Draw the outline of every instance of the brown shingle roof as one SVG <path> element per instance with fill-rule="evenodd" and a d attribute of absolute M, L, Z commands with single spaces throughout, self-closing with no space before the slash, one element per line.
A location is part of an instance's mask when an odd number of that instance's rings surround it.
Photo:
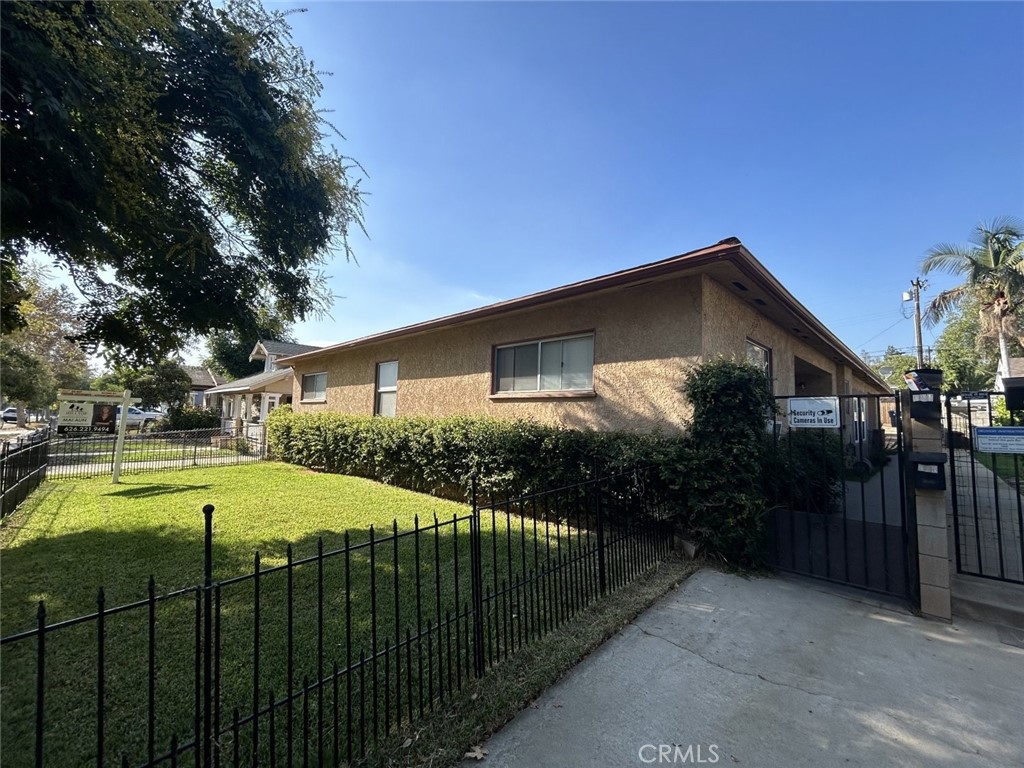
<path fill-rule="evenodd" d="M 202 366 L 187 366 L 180 366 L 189 376 L 191 380 L 191 386 L 193 390 L 206 389 L 223 383 L 227 380 L 222 376 L 216 374 L 207 368 Z"/>

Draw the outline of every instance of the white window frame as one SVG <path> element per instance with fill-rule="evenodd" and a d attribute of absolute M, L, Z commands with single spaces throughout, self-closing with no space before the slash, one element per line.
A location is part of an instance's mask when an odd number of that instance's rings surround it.
<path fill-rule="evenodd" d="M 561 336 L 549 337 L 506 344 L 495 345 L 493 355 L 492 386 L 492 394 L 499 395 L 522 394 L 532 394 L 541 396 L 554 393 L 589 393 L 594 391 L 594 345 L 595 333 L 591 332 L 577 333 Z M 544 344 L 584 338 L 589 338 L 591 342 L 590 386 L 572 389 L 541 389 L 542 373 L 542 348 Z M 501 350 L 521 347 L 535 344 L 537 352 L 537 373 L 536 388 L 524 390 L 513 389 L 509 390 L 500 390 L 500 378 L 498 366 L 499 354 Z"/>
<path fill-rule="evenodd" d="M 764 353 L 764 361 L 763 368 L 770 381 L 773 375 L 773 359 L 772 348 L 767 346 L 752 339 L 748 338 L 745 341 L 745 349 L 747 362 L 757 365 L 751 357 L 752 348 L 760 351 Z"/>
<path fill-rule="evenodd" d="M 397 417 L 397 396 L 399 368 L 398 359 L 385 361 L 376 363 L 375 378 L 374 416 L 385 416 L 381 412 L 381 395 L 385 393 L 395 393 L 395 409 Z M 395 385 L 391 386 L 381 386 L 380 381 L 380 375 L 381 367 L 387 365 L 395 365 Z"/>
<path fill-rule="evenodd" d="M 300 402 L 325 402 L 327 389 L 327 372 L 324 371 L 302 374 L 300 381 Z M 323 392 L 322 396 L 317 396 L 317 392 L 314 390 L 311 396 L 307 396 L 306 378 L 323 376 Z"/>

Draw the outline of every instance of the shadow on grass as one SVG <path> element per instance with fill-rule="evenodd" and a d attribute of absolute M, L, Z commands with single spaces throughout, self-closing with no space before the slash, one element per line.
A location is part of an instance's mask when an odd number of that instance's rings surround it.
<path fill-rule="evenodd" d="M 369 531 L 351 531 L 346 555 L 344 532 L 322 528 L 291 541 L 294 562 L 315 556 L 322 545 L 325 557 L 281 569 L 290 543 L 277 537 L 257 543 L 262 558 L 257 622 L 253 579 L 216 589 L 219 703 L 224 713 L 249 710 L 258 684 L 261 698 L 322 678 L 336 665 L 351 670 L 359 658 L 376 659 L 339 678 L 340 691 L 355 685 L 354 744 L 373 740 L 378 705 L 395 714 L 404 695 L 406 718 L 441 696 L 440 681 L 456 688 L 473 674 L 469 639 L 472 581 L 469 522 L 464 515 L 422 527 L 417 537 L 406 523 L 374 529 L 374 547 L 369 546 Z M 3 586 L 4 635 L 35 626 L 37 600 L 46 600 L 48 623 L 96 611 L 98 584 L 106 585 L 106 609 L 147 598 L 147 575 L 153 574 L 158 595 L 203 583 L 204 550 L 202 528 L 167 525 L 124 531 L 97 529 L 36 539 L 4 552 Z M 561 623 L 598 595 L 596 537 L 557 521 L 483 515 L 479 545 L 486 658 L 495 664 L 528 639 Z M 149 633 L 153 631 L 156 743 L 166 745 L 173 734 L 188 734 L 193 726 L 197 636 L 195 591 L 157 602 L 151 626 L 146 605 L 106 616 L 104 634 L 105 756 L 111 761 L 124 752 L 137 762 L 145 752 L 145 734 L 138 721 L 147 706 Z M 95 730 L 98 622 L 92 620 L 48 633 L 46 643 L 45 754 L 52 764 L 86 764 L 94 758 L 91 735 Z M 5 715 L 0 724 L 6 754 L 33 754 L 37 642 L 27 639 L 3 647 L 2 677 L 17 684 L 5 689 Z M 212 555 L 216 582 L 253 573 L 253 541 L 217 540 L 216 522 Z M 615 544 L 615 530 L 609 525 L 607 566 L 610 587 L 629 580 L 627 560 L 638 553 Z M 347 712 L 329 685 L 310 700 L 311 714 L 328 713 L 329 703 Z M 395 638 L 407 638 L 402 652 L 395 648 Z"/>
<path fill-rule="evenodd" d="M 208 484 L 197 485 L 193 484 L 153 484 L 128 488 L 103 494 L 105 496 L 112 496 L 128 498 L 142 498 L 200 490 L 206 490 L 212 487 Z"/>
<path fill-rule="evenodd" d="M 99 587 L 104 586 L 107 608 L 147 598 L 148 576 L 153 575 L 158 595 L 203 583 L 204 551 L 202 532 L 169 526 L 160 526 L 127 531 L 90 530 L 61 535 L 39 537 L 5 549 L 3 555 L 2 589 L 3 607 L 3 635 L 9 635 L 35 626 L 38 601 L 45 600 L 49 623 L 95 612 Z M 251 559 L 231 547 L 213 540 L 213 556 L 221 579 L 247 572 L 252 568 Z"/>

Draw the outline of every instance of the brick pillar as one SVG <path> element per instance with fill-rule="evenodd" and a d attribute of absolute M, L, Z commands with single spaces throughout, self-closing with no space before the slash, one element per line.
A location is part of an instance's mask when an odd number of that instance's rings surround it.
<path fill-rule="evenodd" d="M 922 419 L 911 416 L 914 393 L 905 391 L 901 395 L 901 409 L 904 415 L 905 437 L 909 455 L 907 468 L 908 486 L 914 495 L 916 510 L 916 533 L 918 549 L 918 567 L 920 584 L 921 612 L 928 617 L 947 621 L 951 620 L 951 555 L 949 538 L 947 533 L 946 490 L 916 488 L 915 477 L 917 470 L 913 457 L 938 459 L 945 456 L 943 427 L 940 419 L 926 418 Z M 943 463 L 938 469 L 938 474 L 945 479 L 947 467 Z"/>

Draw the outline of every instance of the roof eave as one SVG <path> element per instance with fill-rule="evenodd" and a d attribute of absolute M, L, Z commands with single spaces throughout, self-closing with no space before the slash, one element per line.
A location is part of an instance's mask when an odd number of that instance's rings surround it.
<path fill-rule="evenodd" d="M 855 368 L 871 382 L 883 389 L 891 391 L 891 387 L 855 353 L 840 340 L 798 300 L 761 264 L 745 246 L 740 246 L 739 253 L 742 257 L 742 263 L 749 267 L 751 276 L 761 281 L 765 286 L 784 307 L 801 319 L 818 338 L 845 359 L 851 368 Z"/>
<path fill-rule="evenodd" d="M 717 244 L 658 261 L 517 298 L 344 342 L 302 354 L 279 358 L 278 363 L 290 365 L 311 360 L 322 355 L 453 326 L 477 322 L 499 315 L 527 309 L 652 279 L 723 259 L 743 246 L 737 238 L 729 238 Z"/>

